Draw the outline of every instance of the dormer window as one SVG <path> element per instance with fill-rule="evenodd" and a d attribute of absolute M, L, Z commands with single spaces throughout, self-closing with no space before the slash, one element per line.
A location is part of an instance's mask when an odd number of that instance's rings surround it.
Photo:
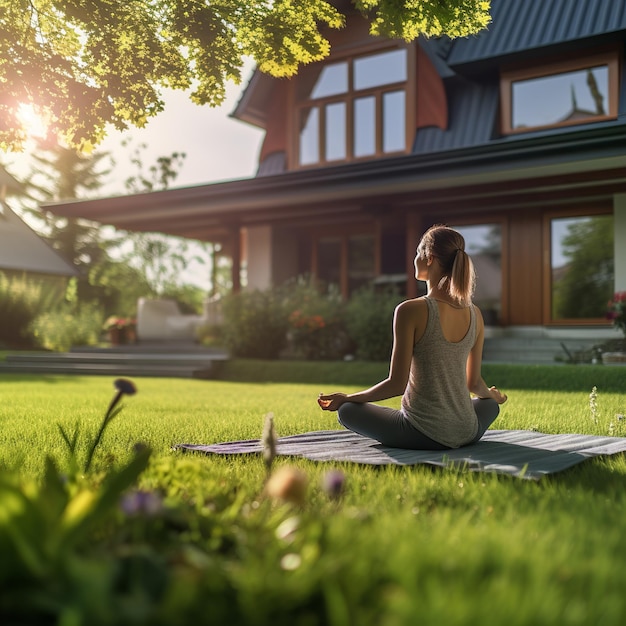
<path fill-rule="evenodd" d="M 502 133 L 507 134 L 526 132 L 532 130 L 588 123 L 617 118 L 619 76 L 617 52 L 611 52 L 538 67 L 504 71 L 501 79 Z"/>
<path fill-rule="evenodd" d="M 406 94 L 409 73 L 407 48 L 394 48 L 370 54 L 306 68 L 298 78 L 296 93 L 297 145 L 297 165 L 301 167 L 344 161 L 378 157 L 389 154 L 406 152 L 407 148 Z"/>

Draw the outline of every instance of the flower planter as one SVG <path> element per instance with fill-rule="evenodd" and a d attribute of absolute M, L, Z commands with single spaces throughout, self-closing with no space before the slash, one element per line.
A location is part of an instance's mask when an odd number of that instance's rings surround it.
<path fill-rule="evenodd" d="M 603 364 L 608 365 L 626 365 L 626 352 L 606 352 L 602 354 L 602 360 Z"/>
<path fill-rule="evenodd" d="M 109 342 L 113 345 L 119 345 L 127 343 L 126 330 L 125 328 L 112 328 L 108 330 Z"/>

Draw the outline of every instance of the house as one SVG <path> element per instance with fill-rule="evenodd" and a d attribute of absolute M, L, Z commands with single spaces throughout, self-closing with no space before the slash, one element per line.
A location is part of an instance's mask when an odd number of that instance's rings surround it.
<path fill-rule="evenodd" d="M 78 275 L 76 268 L 65 260 L 24 222 L 10 207 L 6 200 L 9 195 L 18 195 L 23 193 L 22 185 L 9 174 L 4 168 L 0 167 L 0 272 L 8 276 L 21 276 L 26 275 L 32 278 L 43 279 L 49 282 L 57 283 L 62 287 L 67 278 Z"/>
<path fill-rule="evenodd" d="M 257 72 L 252 77 L 232 116 L 266 130 L 256 178 L 122 197 L 47 205 L 57 215 L 83 217 L 129 230 L 154 231 L 220 243 L 233 260 L 233 287 L 263 288 L 309 272 L 323 283 L 337 283 L 345 297 L 369 282 L 399 282 L 408 297 L 419 293 L 411 265 L 421 233 L 434 223 L 445 223 L 461 230 L 478 267 L 478 300 L 490 328 L 566 337 L 615 336 L 604 317 L 606 303 L 615 290 L 626 290 L 626 82 L 625 78 L 626 0 L 492 0 L 492 24 L 479 35 L 462 39 L 422 39 L 408 43 L 369 36 L 367 22 L 355 12 L 343 30 L 328 32 L 333 49 L 329 59 L 306 67 L 293 79 L 276 79 Z"/>

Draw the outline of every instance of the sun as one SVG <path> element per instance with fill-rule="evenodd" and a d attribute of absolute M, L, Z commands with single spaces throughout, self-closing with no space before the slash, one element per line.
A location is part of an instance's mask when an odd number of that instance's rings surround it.
<path fill-rule="evenodd" d="M 46 121 L 42 115 L 38 113 L 32 104 L 20 104 L 18 111 L 18 117 L 23 125 L 27 137 L 33 139 L 38 139 L 45 138 L 48 133 L 48 127 Z"/>

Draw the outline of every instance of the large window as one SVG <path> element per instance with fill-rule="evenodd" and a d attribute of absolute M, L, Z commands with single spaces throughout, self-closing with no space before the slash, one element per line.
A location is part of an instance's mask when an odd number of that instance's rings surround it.
<path fill-rule="evenodd" d="M 316 243 L 316 265 L 313 269 L 322 289 L 327 289 L 333 286 L 339 288 L 343 296 L 347 298 L 358 289 L 372 282 L 376 274 L 376 248 L 374 234 L 347 234 L 335 237 L 320 237 Z"/>
<path fill-rule="evenodd" d="M 613 294 L 614 280 L 613 215 L 581 215 L 552 217 L 548 218 L 550 245 L 550 321 L 585 320 L 594 321 L 605 320 L 607 302 Z"/>
<path fill-rule="evenodd" d="M 542 128 L 588 123 L 617 117 L 619 77 L 617 53 L 612 52 L 590 57 L 582 60 L 568 61 L 544 66 L 503 72 L 501 84 L 502 117 L 503 133 L 522 132 Z"/>
<path fill-rule="evenodd" d="M 408 63 L 408 52 L 405 47 L 388 50 L 324 65 L 305 68 L 298 79 L 296 94 L 297 136 L 297 165 L 304 166 L 373 157 L 407 151 L 406 86 L 409 74 Z"/>
<path fill-rule="evenodd" d="M 466 250 L 473 260 L 477 277 L 474 298 L 474 302 L 481 310 L 486 325 L 497 325 L 501 322 L 502 304 L 502 226 L 498 223 L 490 224 L 466 225 L 454 225 L 454 228 L 462 234 L 466 242 Z"/>

